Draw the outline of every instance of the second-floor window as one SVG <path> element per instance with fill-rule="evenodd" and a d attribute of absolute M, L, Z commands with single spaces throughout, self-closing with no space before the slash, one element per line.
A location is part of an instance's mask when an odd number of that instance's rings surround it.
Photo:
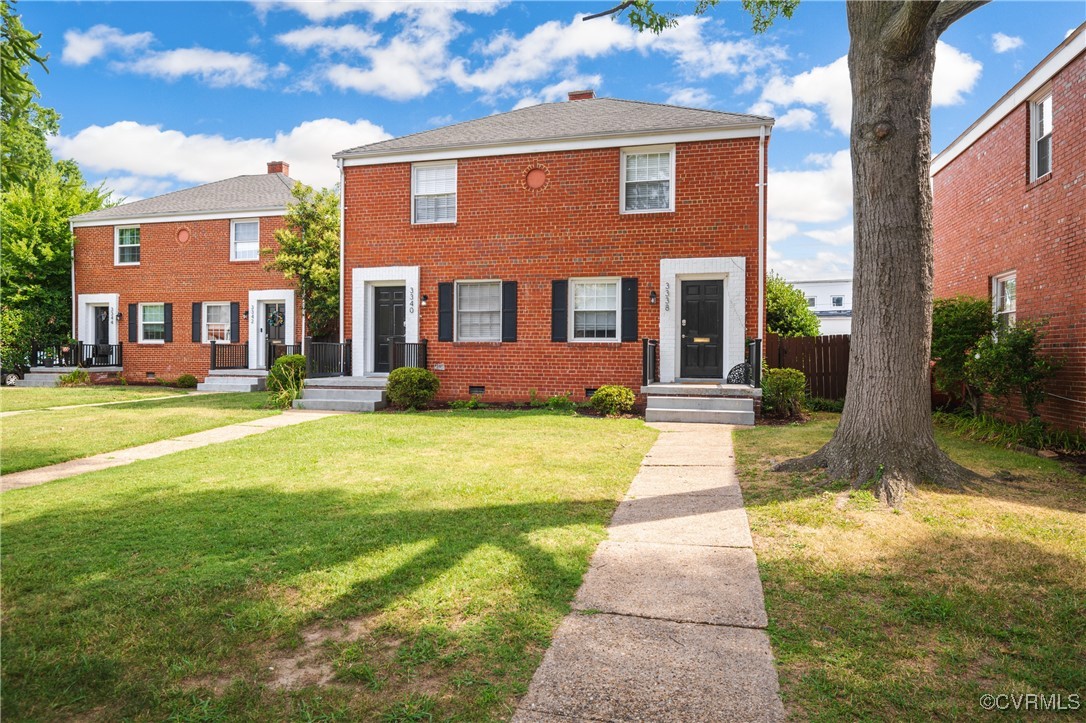
<path fill-rule="evenodd" d="M 456 221 L 457 201 L 457 163 L 450 162 L 418 164 L 412 165 L 412 223 L 418 224 L 437 223 L 451 223 Z"/>
<path fill-rule="evenodd" d="M 674 146 L 645 148 L 622 150 L 621 167 L 621 208 L 623 213 L 665 212 L 674 210 L 674 188 L 673 184 L 674 158 Z"/>
<path fill-rule="evenodd" d="M 134 265 L 140 263 L 140 229 L 137 225 L 132 227 L 118 227 L 115 232 L 115 264 L 122 265 Z"/>
<path fill-rule="evenodd" d="M 843 307 L 843 296 L 831 296 L 831 302 L 833 307 Z"/>
<path fill-rule="evenodd" d="M 1031 103 L 1031 157 L 1032 165 L 1031 180 L 1039 179 L 1052 171 L 1052 150 L 1051 137 L 1053 121 L 1052 108 L 1052 97 L 1050 92 Z"/>
<path fill-rule="evenodd" d="M 231 260 L 240 261 L 255 260 L 259 259 L 259 220 L 250 221 L 232 221 L 231 226 Z"/>
<path fill-rule="evenodd" d="M 997 328 L 1014 327 L 1016 316 L 1016 272 L 1009 272 L 992 278 L 992 297 L 993 313 L 995 317 Z"/>
<path fill-rule="evenodd" d="M 816 298 L 812 296 L 810 297 L 806 297 L 806 303 L 808 307 L 814 307 L 816 304 Z"/>

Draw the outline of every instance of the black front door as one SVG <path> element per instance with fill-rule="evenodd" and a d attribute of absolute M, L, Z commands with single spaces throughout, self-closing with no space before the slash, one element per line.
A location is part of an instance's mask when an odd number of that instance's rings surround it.
<path fill-rule="evenodd" d="M 264 305 L 266 317 L 266 338 L 269 343 L 276 344 L 282 344 L 285 340 L 285 303 L 267 303 Z"/>
<path fill-rule="evenodd" d="M 396 287 L 375 287 L 375 316 L 374 321 L 375 341 L 374 372 L 390 372 L 390 351 L 394 342 L 403 342 L 405 338 L 405 286 Z"/>
<path fill-rule="evenodd" d="M 104 344 L 109 344 L 109 328 L 110 324 L 109 315 L 109 306 L 98 306 L 94 308 L 94 338 L 93 342 L 95 345 Z"/>
<path fill-rule="evenodd" d="M 710 280 L 706 281 L 682 281 L 682 300 L 680 376 L 684 378 L 723 378 L 723 280 Z"/>

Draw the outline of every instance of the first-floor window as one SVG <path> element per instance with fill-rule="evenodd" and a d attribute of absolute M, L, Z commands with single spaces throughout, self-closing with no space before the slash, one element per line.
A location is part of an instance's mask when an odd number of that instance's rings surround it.
<path fill-rule="evenodd" d="M 571 280 L 572 312 L 572 338 L 576 340 L 618 340 L 619 294 L 619 279 L 588 279 L 586 280 Z"/>
<path fill-rule="evenodd" d="M 1016 316 L 1016 272 L 1009 272 L 993 278 L 992 298 L 993 310 L 998 328 L 1014 327 Z"/>
<path fill-rule="evenodd" d="M 236 261 L 251 260 L 259 260 L 259 221 L 232 221 L 231 259 Z"/>
<path fill-rule="evenodd" d="M 811 296 L 813 297 L 806 297 L 806 303 L 808 307 L 813 307 L 816 305 L 816 301 L 815 297 Z"/>
<path fill-rule="evenodd" d="M 226 303 L 206 303 L 204 307 L 205 329 L 204 338 L 205 342 L 229 343 L 231 338 L 230 317 L 230 305 Z"/>
<path fill-rule="evenodd" d="M 160 342 L 165 340 L 165 313 L 164 304 L 160 303 L 140 304 L 140 342 Z"/>
<path fill-rule="evenodd" d="M 457 319 L 457 340 L 462 341 L 501 341 L 501 281 L 488 281 L 486 282 L 458 282 L 456 303 Z"/>
<path fill-rule="evenodd" d="M 833 307 L 843 307 L 843 296 L 832 296 L 831 301 Z"/>

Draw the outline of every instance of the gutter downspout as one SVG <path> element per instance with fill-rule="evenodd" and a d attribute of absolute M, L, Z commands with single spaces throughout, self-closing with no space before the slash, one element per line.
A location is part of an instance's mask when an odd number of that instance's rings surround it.
<path fill-rule="evenodd" d="M 76 238 L 74 234 L 74 226 L 71 220 L 69 220 L 69 229 L 72 240 L 70 253 L 71 269 L 71 308 L 72 314 L 71 331 L 71 338 L 78 339 L 77 328 L 77 303 L 76 290 L 75 267 L 75 248 Z M 115 323 L 115 318 L 110 318 L 111 323 Z M 112 309 L 111 317 L 113 317 L 114 313 Z M 120 338 L 118 330 L 118 339 Z"/>
<path fill-rule="evenodd" d="M 765 242 L 766 182 L 765 153 L 766 125 L 760 126 L 759 146 L 758 223 L 759 260 L 758 269 L 758 338 L 764 340 L 765 306 L 764 296 L 765 274 Z"/>
<path fill-rule="evenodd" d="M 342 345 L 345 341 L 345 327 L 344 323 L 345 301 L 345 252 L 344 248 L 345 230 L 345 187 L 343 158 L 338 158 L 337 162 L 340 177 L 339 190 L 339 217 L 340 226 L 339 237 L 340 253 L 339 286 L 339 340 Z"/>

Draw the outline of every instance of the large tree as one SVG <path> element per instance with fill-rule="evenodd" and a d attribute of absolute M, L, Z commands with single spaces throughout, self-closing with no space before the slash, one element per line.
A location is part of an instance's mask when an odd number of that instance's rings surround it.
<path fill-rule="evenodd" d="M 937 40 L 949 26 L 988 0 L 849 0 L 846 11 L 850 40 L 848 59 L 852 91 L 851 151 L 854 201 L 854 314 L 846 404 L 833 438 L 813 455 L 784 463 L 780 468 L 796 471 L 824 468 L 831 479 L 847 480 L 855 486 L 870 484 L 882 499 L 896 506 L 918 481 L 956 486 L 970 473 L 952 462 L 935 444 L 930 409 L 929 364 L 933 294 L 933 244 L 930 175 L 931 141 L 931 93 Z M 624 12 L 635 27 L 659 32 L 674 20 L 654 9 L 652 0 L 630 0 L 602 14 Z M 753 16 L 755 31 L 765 30 L 779 14 L 789 18 L 798 0 L 742 0 Z M 704 12 L 719 0 L 699 0 L 695 12 Z"/>

